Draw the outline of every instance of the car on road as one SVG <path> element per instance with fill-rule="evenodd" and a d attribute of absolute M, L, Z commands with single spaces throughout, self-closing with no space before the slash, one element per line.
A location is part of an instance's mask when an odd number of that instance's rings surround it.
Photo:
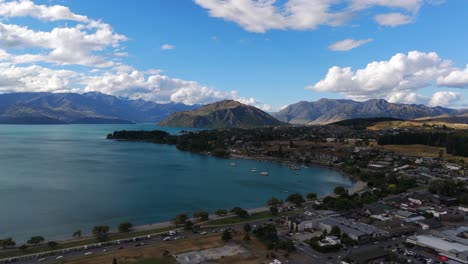
<path fill-rule="evenodd" d="M 206 235 L 208 233 L 204 231 L 204 232 L 199 233 L 202 235 Z"/>
<path fill-rule="evenodd" d="M 170 241 L 171 239 L 171 237 L 166 237 L 162 240 L 165 241 Z"/>
<path fill-rule="evenodd" d="M 88 256 L 93 255 L 93 252 L 87 252 L 86 251 L 85 256 Z"/>
<path fill-rule="evenodd" d="M 65 258 L 62 256 L 58 256 L 57 255 L 56 260 L 62 260 Z"/>
<path fill-rule="evenodd" d="M 38 260 L 38 262 L 42 262 L 46 261 L 46 258 L 42 258 Z"/>

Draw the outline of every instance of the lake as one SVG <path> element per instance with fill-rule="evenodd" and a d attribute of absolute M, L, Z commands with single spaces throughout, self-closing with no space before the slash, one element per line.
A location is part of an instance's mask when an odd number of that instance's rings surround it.
<path fill-rule="evenodd" d="M 319 195 L 327 194 L 337 186 L 350 187 L 352 182 L 337 172 L 319 167 L 303 168 L 297 175 L 287 167 L 276 163 L 247 160 L 235 160 L 221 159 L 179 151 L 174 146 L 129 142 L 118 142 L 105 139 L 106 135 L 116 130 L 148 130 L 161 129 L 176 134 L 178 130 L 157 127 L 150 124 L 132 125 L 108 125 L 0 126 L 0 238 L 11 236 L 19 242 L 39 234 L 47 239 L 69 238 L 73 232 L 79 229 L 88 234 L 94 225 L 110 225 L 114 230 L 119 223 L 129 221 L 136 225 L 167 221 L 179 213 L 205 210 L 212 212 L 220 208 L 230 209 L 235 206 L 254 208 L 264 206 L 265 202 L 273 196 L 284 199 L 289 193 L 298 192 L 302 193 L 315 192 Z M 269 177 L 261 176 L 258 171 L 269 170 Z M 258 173 L 252 173 L 251 168 L 257 168 Z M 229 166 L 233 161 L 238 166 Z"/>

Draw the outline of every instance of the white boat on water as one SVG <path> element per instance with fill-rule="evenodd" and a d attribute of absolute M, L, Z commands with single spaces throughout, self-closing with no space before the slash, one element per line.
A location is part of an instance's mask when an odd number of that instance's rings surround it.
<path fill-rule="evenodd" d="M 269 174 L 269 172 L 267 171 L 263 171 L 259 174 L 263 176 L 268 176 Z"/>
<path fill-rule="evenodd" d="M 237 166 L 236 163 L 233 162 L 228 165 L 232 166 Z"/>
<path fill-rule="evenodd" d="M 252 168 L 251 171 L 252 172 L 257 172 L 257 169 L 256 168 Z"/>

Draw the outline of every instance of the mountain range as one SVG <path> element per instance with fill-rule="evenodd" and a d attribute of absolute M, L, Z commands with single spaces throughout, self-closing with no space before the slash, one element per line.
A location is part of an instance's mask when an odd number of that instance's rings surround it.
<path fill-rule="evenodd" d="M 225 128 L 240 127 L 244 128 L 266 126 L 275 126 L 282 125 L 282 123 L 267 113 L 257 108 L 232 100 L 226 100 L 203 106 L 194 110 L 174 113 L 160 123 L 161 126 L 178 127 L 212 128 Z"/>
<path fill-rule="evenodd" d="M 323 99 L 313 102 L 302 101 L 287 107 L 276 113 L 267 114 L 259 109 L 230 100 L 222 101 L 204 106 L 198 105 L 188 105 L 177 103 L 160 104 L 142 100 L 133 100 L 95 92 L 82 94 L 70 93 L 20 93 L 0 94 L 0 124 L 78 124 L 129 123 L 160 123 L 167 126 L 190 127 L 249 127 L 269 125 L 280 125 L 286 123 L 315 125 L 328 124 L 343 120 L 359 118 L 387 117 L 407 120 L 414 119 L 434 119 L 458 121 L 463 123 L 467 121 L 468 110 L 453 109 L 412 104 L 398 104 L 390 103 L 384 100 L 374 99 L 363 102 L 340 99 Z"/>
<path fill-rule="evenodd" d="M 299 124 L 318 125 L 327 124 L 343 120 L 358 118 L 387 117 L 402 119 L 415 119 L 425 117 L 432 117 L 445 115 L 447 116 L 460 115 L 468 112 L 468 110 L 461 110 L 438 107 L 431 107 L 423 105 L 411 104 L 400 104 L 390 103 L 382 99 L 374 99 L 363 102 L 357 102 L 352 100 L 336 99 L 322 99 L 313 102 L 302 101 L 288 106 L 280 111 L 272 114 L 273 116 L 281 121 L 293 124 Z"/>
<path fill-rule="evenodd" d="M 0 124 L 95 124 L 118 123 L 157 123 L 173 113 L 179 111 L 183 111 L 197 108 L 200 105 L 195 105 L 191 106 L 178 103 L 160 104 L 142 100 L 132 100 L 94 92 L 92 93 L 79 94 L 73 93 L 13 93 L 0 95 Z"/>

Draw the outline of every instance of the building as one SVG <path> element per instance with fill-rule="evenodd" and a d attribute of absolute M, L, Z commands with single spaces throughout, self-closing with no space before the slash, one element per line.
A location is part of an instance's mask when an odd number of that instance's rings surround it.
<path fill-rule="evenodd" d="M 387 236 L 389 233 L 374 226 L 355 221 L 341 217 L 331 217 L 324 219 L 318 221 L 318 228 L 323 231 L 330 233 L 333 227 L 338 227 L 342 233 L 346 234 L 352 239 L 359 242 L 363 242 L 375 239 L 380 239 Z"/>
<path fill-rule="evenodd" d="M 353 253 L 346 256 L 346 263 L 350 263 L 355 264 L 376 264 L 385 263 L 386 259 L 388 258 L 389 254 L 388 252 L 380 248 L 369 248 L 371 249 L 361 250 Z"/>
<path fill-rule="evenodd" d="M 414 236 L 407 239 L 407 242 L 424 248 L 431 249 L 435 251 L 442 256 L 446 257 L 453 260 L 463 263 L 468 264 L 468 246 L 454 241 L 453 240 L 445 239 L 433 236 L 419 235 L 421 236 Z"/>

